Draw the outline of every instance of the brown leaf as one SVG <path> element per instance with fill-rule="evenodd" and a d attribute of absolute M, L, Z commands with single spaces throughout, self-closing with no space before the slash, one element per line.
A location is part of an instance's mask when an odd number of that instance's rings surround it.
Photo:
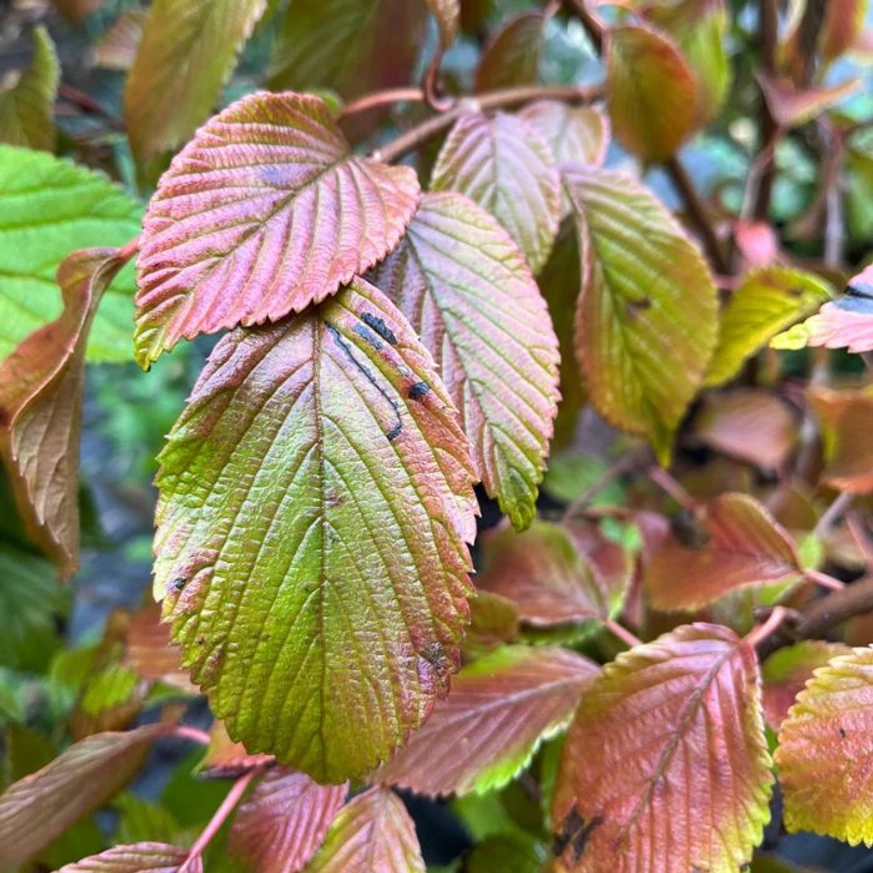
<path fill-rule="evenodd" d="M 485 49 L 476 73 L 475 89 L 477 93 L 511 87 L 534 84 L 537 80 L 539 64 L 544 41 L 546 17 L 541 11 L 527 11 L 507 20 Z"/>
<path fill-rule="evenodd" d="M 810 390 L 810 403 L 821 424 L 823 434 L 825 465 L 822 475 L 826 482 L 836 488 L 854 493 L 867 493 L 873 490 L 873 439 L 869 438 L 873 430 L 873 391 L 867 389 L 838 391 L 816 386 Z"/>

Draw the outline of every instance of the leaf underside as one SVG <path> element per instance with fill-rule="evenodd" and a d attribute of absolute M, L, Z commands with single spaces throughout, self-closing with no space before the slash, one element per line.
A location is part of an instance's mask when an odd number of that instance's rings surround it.
<path fill-rule="evenodd" d="M 608 117 L 599 109 L 588 106 L 572 106 L 555 100 L 542 100 L 529 104 L 517 114 L 541 134 L 551 148 L 554 158 L 559 165 L 566 163 L 582 163 L 592 165 L 602 165 L 609 144 L 610 130 Z"/>
<path fill-rule="evenodd" d="M 186 861 L 188 854 L 186 849 L 161 843 L 151 842 L 142 842 L 137 844 L 115 846 L 99 854 L 62 867 L 57 873 L 176 873 Z M 186 866 L 186 873 L 202 873 L 203 867 L 202 860 L 198 858 Z"/>

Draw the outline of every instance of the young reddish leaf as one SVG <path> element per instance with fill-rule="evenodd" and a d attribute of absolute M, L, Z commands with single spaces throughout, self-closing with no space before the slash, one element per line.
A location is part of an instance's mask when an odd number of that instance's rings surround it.
<path fill-rule="evenodd" d="M 517 114 L 539 132 L 543 139 L 550 145 L 557 164 L 578 162 L 593 165 L 602 165 L 609 144 L 610 132 L 608 117 L 598 109 L 588 106 L 573 107 L 561 101 L 543 100 L 529 104 Z"/>
<path fill-rule="evenodd" d="M 739 218 L 734 225 L 734 239 L 738 251 L 742 256 L 745 265 L 750 268 L 770 267 L 775 264 L 779 256 L 780 246 L 779 236 L 771 224 L 763 221 L 748 221 Z"/>
<path fill-rule="evenodd" d="M 519 534 L 507 528 L 489 539 L 485 548 L 485 564 L 482 574 L 477 579 L 477 588 L 505 597 L 517 605 L 520 618 L 535 626 L 546 627 L 573 622 L 584 623 L 586 631 L 592 632 L 611 616 L 629 577 L 609 580 L 615 588 L 610 588 L 579 550 L 569 532 L 560 525 L 537 521 L 526 532 Z"/>
<path fill-rule="evenodd" d="M 425 873 L 425 867 L 413 822 L 400 799 L 391 790 L 375 787 L 355 797 L 339 812 L 330 828 L 324 845 L 306 869 L 306 873 L 410 873 Z"/>
<path fill-rule="evenodd" d="M 501 28 L 486 48 L 476 72 L 475 90 L 480 92 L 533 84 L 537 81 L 540 59 L 544 42 L 546 15 L 539 11 L 527 11 L 509 19 Z"/>
<path fill-rule="evenodd" d="M 565 744 L 553 803 L 557 871 L 589 871 L 593 873 L 627 873 L 638 870 L 735 870 L 748 863 L 769 818 L 768 801 L 773 780 L 761 713 L 758 667 L 754 650 L 727 629 L 713 625 L 685 625 L 651 643 L 621 654 L 584 693 Z"/>
<path fill-rule="evenodd" d="M 784 267 L 769 267 L 749 272 L 729 300 L 721 316 L 721 330 L 706 380 L 707 386 L 720 385 L 736 375 L 745 361 L 782 330 L 814 311 L 833 294 L 828 283 L 811 274 Z"/>
<path fill-rule="evenodd" d="M 125 116 L 132 149 L 140 159 L 147 159 L 182 144 L 212 112 L 224 84 L 232 72 L 238 54 L 266 7 L 266 0 L 154 0 L 150 7 L 139 49 L 125 88 Z"/>
<path fill-rule="evenodd" d="M 862 841 L 869 846 L 873 843 L 873 772 L 870 755 L 871 695 L 873 688 L 873 648 L 858 648 L 848 654 L 836 657 L 827 666 L 817 669 L 791 709 L 779 732 L 779 744 L 775 756 L 784 797 L 785 825 L 790 832 L 807 831 L 830 836 L 856 845 Z"/>
<path fill-rule="evenodd" d="M 269 69 L 270 90 L 325 88 L 333 89 L 346 99 L 352 99 L 362 94 L 386 88 L 407 85 L 425 32 L 428 6 L 421 0 L 295 0 L 288 7 L 279 31 Z"/>
<path fill-rule="evenodd" d="M 817 668 L 825 666 L 836 656 L 850 653 L 851 649 L 847 645 L 816 640 L 805 640 L 777 651 L 764 661 L 761 668 L 763 684 L 763 712 L 771 730 L 778 731 L 800 693 Z"/>
<path fill-rule="evenodd" d="M 186 863 L 188 851 L 178 847 L 156 842 L 143 842 L 135 844 L 116 846 L 99 854 L 62 867 L 57 873 L 176 873 Z M 202 859 L 198 858 L 186 866 L 186 873 L 203 873 Z"/>
<path fill-rule="evenodd" d="M 453 680 L 448 697 L 435 705 L 433 714 L 389 763 L 378 770 L 373 778 L 379 782 L 406 787 L 418 793 L 433 795 L 483 793 L 506 785 L 530 762 L 540 743 L 566 727 L 586 687 L 600 671 L 593 661 L 561 648 L 510 646 L 499 649 L 464 668 Z"/>
<path fill-rule="evenodd" d="M 334 298 L 298 317 L 267 328 L 234 331 L 219 341 L 159 459 L 155 583 L 193 679 L 210 696 L 213 712 L 227 722 L 229 733 L 253 752 L 265 751 L 325 782 L 339 782 L 375 767 L 423 721 L 457 661 L 457 645 L 469 615 L 468 542 L 475 534 L 475 500 L 467 441 L 431 358 L 399 311 L 376 289 L 359 279 Z"/>
<path fill-rule="evenodd" d="M 822 426 L 825 458 L 826 464 L 821 477 L 833 487 L 856 493 L 864 494 L 873 490 L 873 441 L 869 438 L 873 429 L 873 392 L 869 389 L 836 391 L 824 388 L 815 388 L 810 393 L 810 402 Z"/>
<path fill-rule="evenodd" d="M 260 93 L 245 97 L 208 122 L 174 160 L 162 179 L 146 214 L 137 265 L 138 277 L 136 343 L 138 361 L 146 366 L 181 339 L 241 324 L 253 325 L 298 311 L 335 293 L 340 285 L 373 265 L 398 243 L 418 203 L 418 185 L 414 171 L 352 156 L 326 105 L 319 98 L 290 93 L 273 95 Z"/>
<path fill-rule="evenodd" d="M 275 764 L 275 759 L 272 755 L 258 754 L 250 754 L 242 743 L 236 743 L 229 737 L 224 721 L 216 720 L 210 730 L 210 742 L 203 759 L 197 767 L 197 774 L 202 777 L 235 779 L 256 768 Z"/>
<path fill-rule="evenodd" d="M 607 105 L 616 139 L 646 162 L 664 161 L 672 157 L 691 131 L 695 122 L 698 88 L 695 76 L 673 43 L 665 36 L 643 26 L 624 25 L 608 29 L 605 40 Z"/>
<path fill-rule="evenodd" d="M 444 49 L 449 48 L 456 39 L 460 25 L 461 4 L 460 0 L 427 0 L 428 7 L 436 19 L 439 28 L 441 44 Z"/>
<path fill-rule="evenodd" d="M 466 195 L 493 214 L 518 244 L 534 272 L 538 271 L 548 258 L 561 216 L 560 180 L 549 147 L 539 134 L 517 117 L 503 113 L 492 116 L 472 113 L 461 118 L 447 137 L 433 171 L 431 186 L 434 191 L 451 189 Z"/>
<path fill-rule="evenodd" d="M 148 10 L 136 8 L 122 11 L 96 42 L 92 50 L 94 66 L 126 72 L 132 68 L 136 58 L 148 15 Z"/>
<path fill-rule="evenodd" d="M 767 509 L 751 496 L 729 492 L 710 502 L 700 520 L 705 536 L 705 543 L 698 548 L 689 547 L 674 539 L 654 555 L 646 577 L 646 583 L 652 607 L 666 611 L 695 610 L 715 601 L 730 592 L 750 586 L 784 582 L 801 573 L 800 563 L 791 537 L 773 518 Z"/>
<path fill-rule="evenodd" d="M 149 725 L 129 732 L 97 734 L 73 745 L 43 768 L 13 784 L 0 798 L 0 845 L 3 849 L 3 862 L 15 867 L 32 858 L 74 823 L 99 808 L 128 782 L 141 767 L 152 741 L 167 731 L 165 725 Z"/>
<path fill-rule="evenodd" d="M 132 668 L 143 678 L 154 681 L 161 681 L 186 693 L 197 693 L 197 688 L 191 682 L 186 671 L 182 667 L 179 649 L 172 644 L 170 626 L 161 622 L 161 610 L 159 604 L 153 603 L 141 608 L 131 615 L 127 627 L 124 663 Z"/>
<path fill-rule="evenodd" d="M 60 65 L 54 44 L 47 30 L 41 25 L 32 30 L 34 51 L 29 65 L 20 75 L 13 85 L 4 89 L 0 86 L 0 142 L 53 152 L 55 147 L 56 135 L 54 120 L 54 108 L 60 77 Z"/>
<path fill-rule="evenodd" d="M 78 473 L 81 412 L 84 383 L 85 350 L 88 332 L 103 293 L 124 262 L 118 259 L 118 249 L 92 249 L 71 254 L 57 271 L 66 309 L 58 319 L 33 333 L 0 365 L 0 456 L 5 464 L 19 513 L 34 541 L 57 564 L 64 579 L 71 577 L 78 567 L 79 539 Z"/>
<path fill-rule="evenodd" d="M 759 71 L 756 76 L 772 116 L 781 127 L 786 128 L 798 127 L 812 120 L 859 90 L 862 85 L 861 79 L 850 79 L 835 86 L 811 88 L 797 91 L 788 80 L 771 77 Z"/>
<path fill-rule="evenodd" d="M 304 868 L 321 846 L 328 828 L 343 805 L 348 788 L 346 784 L 335 786 L 320 786 L 302 773 L 278 767 L 267 772 L 237 812 L 230 832 L 229 851 L 247 863 L 251 873 L 297 873 Z"/>
<path fill-rule="evenodd" d="M 798 437 L 799 425 L 787 404 L 774 394 L 754 389 L 739 389 L 728 392 L 705 395 L 700 412 L 694 419 L 693 439 L 717 451 L 767 470 L 775 470 L 782 466 L 793 448 Z"/>
<path fill-rule="evenodd" d="M 419 208 L 398 248 L 374 270 L 373 280 L 400 308 L 433 356 L 452 399 L 459 410 L 485 488 L 520 530 L 534 518 L 538 484 L 541 480 L 557 407 L 558 345 L 547 309 L 527 264 L 511 238 L 491 215 L 469 199 L 454 193 L 424 194 Z"/>
<path fill-rule="evenodd" d="M 575 320 L 577 356 L 582 363 L 591 400 L 601 415 L 618 427 L 647 437 L 663 461 L 669 456 L 674 431 L 700 385 L 716 340 L 718 298 L 713 280 L 702 255 L 671 216 L 646 189 L 625 175 L 568 164 L 563 171 L 565 187 L 571 201 L 579 235 L 583 279 Z"/>

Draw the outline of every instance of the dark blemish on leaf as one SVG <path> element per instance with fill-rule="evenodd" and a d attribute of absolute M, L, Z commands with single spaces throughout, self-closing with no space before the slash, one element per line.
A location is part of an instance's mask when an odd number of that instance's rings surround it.
<path fill-rule="evenodd" d="M 578 863 L 582 856 L 593 831 L 603 822 L 603 817 L 595 816 L 586 824 L 577 809 L 573 808 L 565 819 L 561 829 L 555 837 L 553 845 L 554 855 L 560 857 L 570 845 L 572 850 L 574 863 Z"/>
<path fill-rule="evenodd" d="M 361 320 L 392 346 L 397 345 L 398 340 L 393 332 L 387 325 L 383 319 L 365 311 L 361 316 Z"/>
<path fill-rule="evenodd" d="M 202 635 L 198 635 L 195 639 L 195 643 L 198 645 L 204 645 L 205 643 L 205 637 Z"/>
<path fill-rule="evenodd" d="M 847 734 L 846 733 L 845 728 L 844 730 L 841 726 L 839 729 L 839 735 L 841 739 L 845 739 Z"/>
<path fill-rule="evenodd" d="M 797 287 L 791 287 L 786 289 L 788 295 L 797 298 L 801 298 L 804 294 L 804 289 Z"/>
<path fill-rule="evenodd" d="M 398 437 L 402 431 L 402 422 L 398 421 L 387 433 L 387 437 L 389 441 L 392 441 Z"/>
<path fill-rule="evenodd" d="M 627 302 L 625 306 L 626 313 L 629 318 L 634 319 L 637 317 L 638 313 L 647 310 L 652 306 L 652 302 L 650 298 L 645 296 L 637 300 L 632 300 Z"/>
<path fill-rule="evenodd" d="M 377 351 L 381 351 L 384 347 L 384 345 L 372 331 L 360 324 L 355 324 L 353 328 L 354 332 L 362 338 Z"/>
<path fill-rule="evenodd" d="M 431 389 L 427 383 L 423 381 L 418 381 L 411 386 L 408 391 L 408 395 L 410 399 L 419 399 L 425 396 Z"/>
<path fill-rule="evenodd" d="M 574 838 L 572 842 L 572 847 L 575 863 L 580 860 L 584 852 L 589 839 L 593 831 L 602 823 L 603 819 L 599 816 L 593 818 Z"/>
<path fill-rule="evenodd" d="M 453 671 L 453 664 L 441 643 L 437 641 L 433 641 L 425 644 L 421 651 L 421 655 L 424 659 L 432 667 L 440 686 L 440 692 L 443 696 L 448 693 L 450 676 Z"/>
<path fill-rule="evenodd" d="M 178 577 L 173 581 L 172 585 L 176 590 L 181 592 L 184 588 L 186 584 L 186 579 L 183 577 Z"/>
<path fill-rule="evenodd" d="M 711 536 L 693 510 L 687 508 L 683 508 L 670 518 L 670 525 L 672 534 L 679 543 L 687 548 L 697 550 L 701 549 L 708 544 Z"/>

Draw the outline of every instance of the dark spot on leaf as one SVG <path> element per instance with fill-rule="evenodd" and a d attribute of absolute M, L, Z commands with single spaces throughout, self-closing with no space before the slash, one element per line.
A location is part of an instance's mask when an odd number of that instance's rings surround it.
<path fill-rule="evenodd" d="M 625 307 L 627 316 L 631 319 L 635 319 L 640 311 L 644 311 L 650 308 L 652 304 L 651 298 L 645 296 L 637 300 L 627 301 Z"/>
<path fill-rule="evenodd" d="M 790 287 L 786 289 L 788 295 L 795 298 L 801 298 L 804 294 L 804 289 L 799 287 Z"/>
<path fill-rule="evenodd" d="M 698 550 L 706 546 L 710 539 L 710 535 L 694 511 L 687 508 L 683 508 L 673 515 L 670 521 L 671 531 L 680 544 L 690 549 Z"/>
<path fill-rule="evenodd" d="M 178 591 L 182 591 L 186 585 L 186 581 L 184 577 L 179 577 L 174 580 L 172 584 L 174 588 Z"/>
<path fill-rule="evenodd" d="M 555 856 L 561 856 L 569 845 L 572 850 L 574 863 L 578 863 L 582 856 L 593 831 L 603 822 L 603 817 L 595 816 L 587 824 L 575 808 L 567 815 L 559 832 L 555 837 L 553 847 Z"/>
<path fill-rule="evenodd" d="M 398 421 L 387 433 L 387 437 L 389 441 L 392 441 L 398 437 L 402 431 L 402 422 Z"/>
<path fill-rule="evenodd" d="M 408 395 L 410 399 L 419 399 L 427 394 L 431 390 L 429 385 L 423 381 L 418 381 L 409 388 Z"/>
<path fill-rule="evenodd" d="M 839 735 L 841 739 L 845 739 L 847 734 L 846 733 L 845 728 L 844 730 L 841 726 L 838 730 L 839 730 Z"/>
<path fill-rule="evenodd" d="M 202 635 L 198 635 L 195 639 L 195 643 L 198 645 L 204 645 L 205 643 L 205 637 Z"/>
<path fill-rule="evenodd" d="M 368 312 L 364 312 L 361 316 L 361 320 L 392 346 L 397 345 L 397 340 L 396 336 L 381 317 L 378 317 Z"/>
<path fill-rule="evenodd" d="M 381 351 L 384 347 L 383 344 L 376 335 L 362 324 L 355 324 L 353 328 L 354 332 L 362 338 L 377 351 Z"/>

